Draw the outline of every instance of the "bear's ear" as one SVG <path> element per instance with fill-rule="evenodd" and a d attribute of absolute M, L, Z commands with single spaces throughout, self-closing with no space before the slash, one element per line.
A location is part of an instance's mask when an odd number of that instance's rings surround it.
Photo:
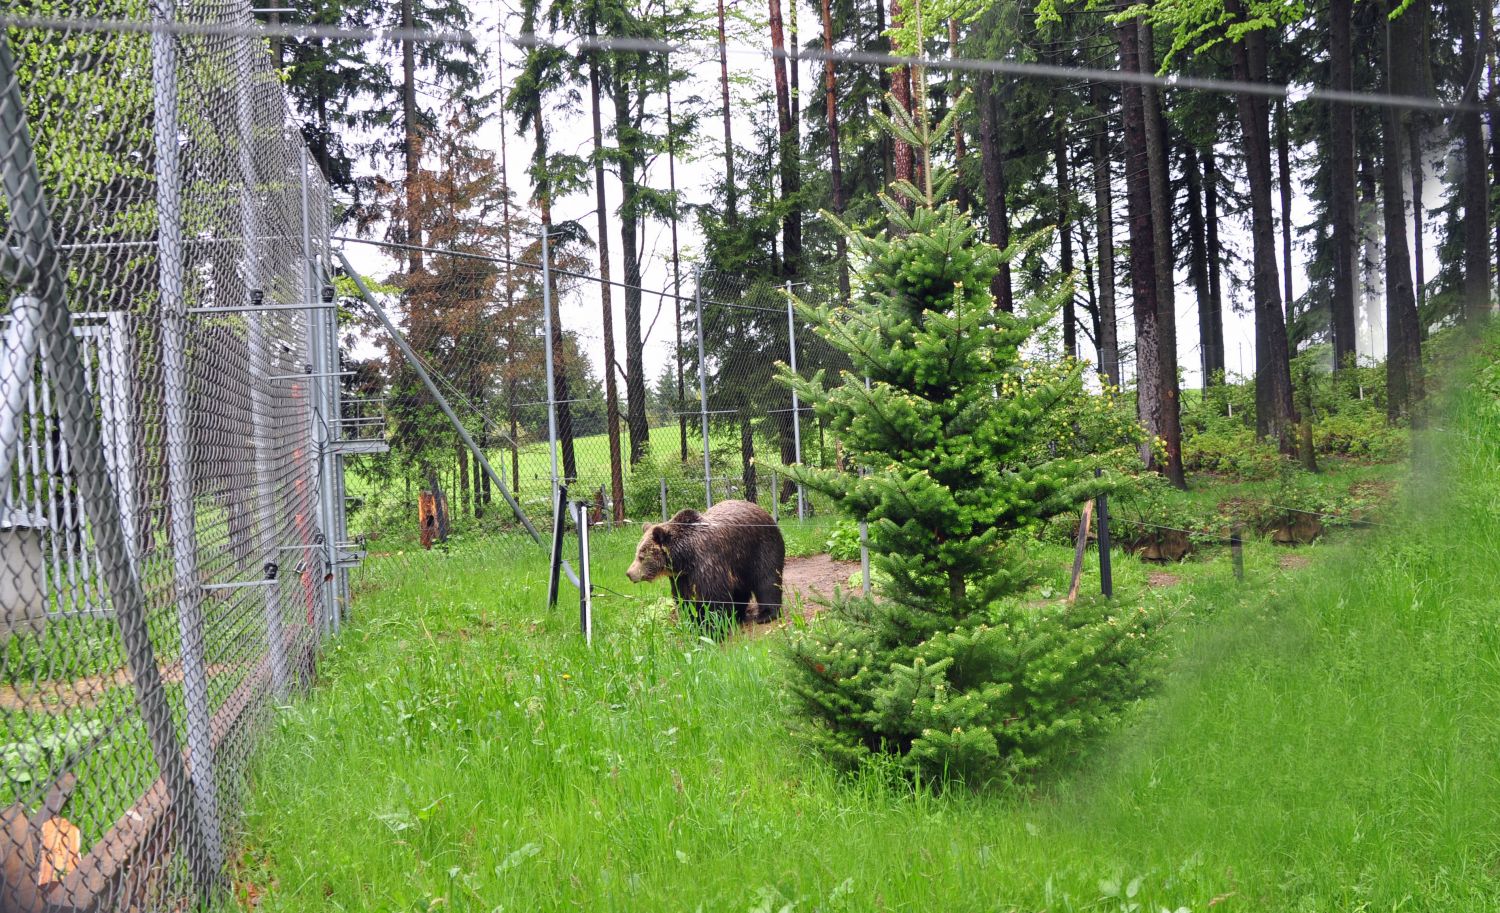
<path fill-rule="evenodd" d="M 669 522 L 673 524 L 692 525 L 702 522 L 702 514 L 691 508 L 685 508 L 673 516 Z"/>
<path fill-rule="evenodd" d="M 654 524 L 647 527 L 647 532 L 652 542 L 658 545 L 666 545 L 670 542 L 671 532 L 664 524 Z"/>

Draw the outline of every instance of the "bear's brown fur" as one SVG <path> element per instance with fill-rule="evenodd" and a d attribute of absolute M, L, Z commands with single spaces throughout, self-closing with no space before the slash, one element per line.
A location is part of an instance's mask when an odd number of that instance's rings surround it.
<path fill-rule="evenodd" d="M 755 597 L 761 620 L 778 618 L 782 604 L 782 578 L 785 560 L 785 544 L 779 529 L 768 512 L 755 504 L 740 500 L 723 501 L 703 512 L 685 508 L 663 524 L 647 524 L 627 577 L 638 584 L 668 576 L 674 598 L 690 604 L 695 614 L 702 615 L 706 611 L 726 615 L 731 613 L 738 623 L 747 621 L 750 598 Z"/>

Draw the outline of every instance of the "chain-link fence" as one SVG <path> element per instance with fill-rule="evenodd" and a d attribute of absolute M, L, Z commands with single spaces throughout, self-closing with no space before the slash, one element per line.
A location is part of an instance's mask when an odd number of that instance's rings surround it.
<path fill-rule="evenodd" d="M 420 281 L 349 307 L 344 332 L 347 411 L 358 401 L 374 412 L 345 419 L 384 428 L 390 449 L 350 462 L 351 523 L 381 557 L 433 544 L 451 535 L 514 529 L 517 518 L 494 488 L 501 482 L 533 522 L 544 526 L 554 511 L 554 478 L 566 487 L 572 500 L 589 502 L 594 522 L 646 521 L 731 498 L 755 501 L 779 518 L 805 518 L 816 510 L 811 495 L 788 480 L 783 467 L 800 462 L 829 466 L 838 460 L 837 443 L 810 408 L 776 377 L 785 365 L 807 378 L 820 371 L 834 384 L 844 363 L 810 328 L 791 302 L 819 294 L 810 288 L 711 272 L 687 274 L 681 290 L 633 288 L 589 275 L 587 260 L 554 247 L 544 282 L 539 241 L 516 241 L 517 258 L 428 248 Z M 615 345 L 607 344 L 602 311 L 607 290 L 614 328 L 635 307 L 642 335 L 615 332 Z M 383 309 L 413 353 L 408 358 L 372 310 Z M 418 364 L 441 395 L 433 397 L 415 368 Z M 460 424 L 476 446 L 461 440 Z"/>
<path fill-rule="evenodd" d="M 247 757 L 271 707 L 314 672 L 316 647 L 340 616 L 344 590 L 338 375 L 328 263 L 329 195 L 294 128 L 264 45 L 248 33 L 250 9 L 231 3 L 106 0 L 87 11 L 137 27 L 9 28 L 0 34 L 0 394 L 0 609 L 0 706 L 5 732 L 0 758 L 0 908 L 6 911 L 172 909 L 211 894 L 222 879 Z M 57 7 L 21 1 L 7 15 L 51 14 Z"/>

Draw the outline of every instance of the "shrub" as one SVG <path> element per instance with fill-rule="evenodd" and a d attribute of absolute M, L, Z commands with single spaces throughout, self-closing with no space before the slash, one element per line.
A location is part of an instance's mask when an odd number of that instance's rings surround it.
<path fill-rule="evenodd" d="M 826 546 L 829 556 L 836 560 L 846 561 L 857 560 L 860 556 L 860 540 L 858 523 L 852 520 L 844 519 L 836 523 L 827 541 Z"/>
<path fill-rule="evenodd" d="M 1265 442 L 1257 440 L 1252 429 L 1234 426 L 1224 422 L 1216 422 L 1208 429 L 1185 435 L 1183 446 L 1184 468 L 1191 472 L 1212 472 L 1225 474 L 1247 482 L 1274 478 L 1284 460 L 1275 447 Z"/>
<path fill-rule="evenodd" d="M 879 586 L 877 599 L 841 599 L 820 623 L 795 632 L 789 641 L 789 686 L 808 721 L 801 731 L 813 747 L 842 768 L 856 770 L 888 754 L 909 777 L 982 785 L 1023 774 L 1111 721 L 1120 705 L 1142 691 L 1147 627 L 1143 613 L 1116 618 L 1106 604 L 1040 610 L 1008 600 L 1025 582 L 1017 540 L 1106 487 L 1092 477 L 1092 459 L 1053 450 L 1048 409 L 1064 399 L 1082 365 L 1026 380 L 1018 350 L 1048 314 L 1045 303 L 1023 319 L 997 311 L 988 290 L 1001 255 L 978 239 L 970 219 L 950 203 L 939 208 L 908 184 L 902 193 L 920 202 L 913 212 L 888 205 L 893 231 L 889 237 L 850 236 L 854 252 L 864 260 L 852 308 L 801 308 L 820 336 L 849 356 L 854 368 L 837 388 L 783 374 L 843 442 L 852 467 L 846 472 L 799 467 L 797 476 L 857 517 L 869 519 L 869 547 Z"/>
<path fill-rule="evenodd" d="M 1375 462 L 1392 462 L 1405 458 L 1409 452 L 1410 434 L 1406 428 L 1390 426 L 1384 415 L 1371 409 L 1362 409 L 1327 415 L 1315 421 L 1313 428 L 1314 448 L 1321 454 L 1333 454 L 1349 456 Z"/>

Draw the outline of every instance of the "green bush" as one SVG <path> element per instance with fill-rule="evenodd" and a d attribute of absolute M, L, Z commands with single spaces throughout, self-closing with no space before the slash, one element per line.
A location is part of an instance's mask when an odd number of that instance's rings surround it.
<path fill-rule="evenodd" d="M 1184 435 L 1183 450 L 1184 468 L 1190 472 L 1209 472 L 1225 474 L 1247 482 L 1274 478 L 1284 460 L 1275 447 L 1256 439 L 1253 429 L 1237 426 L 1226 421 L 1211 422 L 1208 429 Z"/>
<path fill-rule="evenodd" d="M 852 520 L 844 519 L 836 523 L 826 543 L 827 552 L 834 560 L 847 561 L 857 560 L 860 556 L 860 540 L 858 523 Z"/>
<path fill-rule="evenodd" d="M 882 238 L 851 235 L 851 245 L 864 263 L 853 307 L 801 309 L 820 336 L 849 355 L 854 369 L 838 387 L 783 375 L 842 441 L 851 464 L 847 472 L 801 468 L 796 475 L 856 517 L 866 518 L 878 598 L 841 599 L 817 624 L 795 630 L 788 644 L 788 684 L 806 719 L 801 732 L 811 746 L 844 770 L 896 767 L 914 779 L 981 786 L 1022 776 L 1106 726 L 1144 687 L 1150 628 L 1144 612 L 1117 617 L 1103 600 L 1060 609 L 1019 605 L 1014 598 L 1027 579 L 1019 541 L 1108 486 L 1093 477 L 1097 454 L 1074 447 L 1048 413 L 1080 385 L 1081 364 L 1028 376 L 1018 350 L 1049 316 L 1056 301 L 1032 302 L 1026 318 L 998 312 L 988 289 L 1001 255 L 977 240 L 974 225 L 950 203 L 936 209 L 929 201 L 911 213 L 891 205 L 892 234 Z"/>
<path fill-rule="evenodd" d="M 1314 448 L 1320 454 L 1334 454 L 1354 457 L 1373 462 L 1394 462 L 1408 456 L 1410 445 L 1410 431 L 1403 427 L 1392 427 L 1383 415 L 1371 409 L 1360 409 L 1327 415 L 1314 422 L 1313 431 Z"/>
<path fill-rule="evenodd" d="M 667 516 L 687 507 L 702 509 L 705 502 L 701 463 L 684 463 L 677 460 L 649 454 L 631 468 L 625 482 L 626 515 L 631 518 L 646 521 L 658 521 L 662 513 L 660 492 L 661 482 L 664 478 L 667 485 Z"/>

